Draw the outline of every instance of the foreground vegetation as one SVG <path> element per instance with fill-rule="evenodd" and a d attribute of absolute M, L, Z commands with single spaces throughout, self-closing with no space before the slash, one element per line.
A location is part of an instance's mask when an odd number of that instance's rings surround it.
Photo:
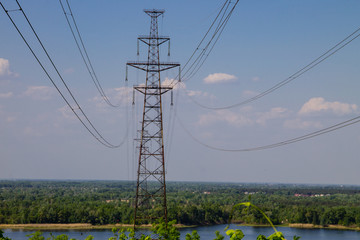
<path fill-rule="evenodd" d="M 323 186 L 289 185 L 249 184 L 199 183 L 168 182 L 167 186 L 168 208 L 168 218 L 181 224 L 190 225 L 200 225 L 226 223 L 229 219 L 232 208 L 236 203 L 247 201 L 250 194 L 252 198 L 252 203 L 260 207 L 272 220 L 276 225 L 294 223 L 312 224 L 326 226 L 331 224 L 355 227 L 360 225 L 360 187 L 352 186 Z M 133 208 L 132 208 L 135 186 L 134 182 L 108 181 L 0 181 L 0 224 L 58 223 L 89 223 L 94 225 L 115 224 L 131 224 L 133 220 Z M 265 217 L 253 208 L 239 208 L 234 213 L 232 218 L 234 222 L 250 224 L 267 224 Z"/>

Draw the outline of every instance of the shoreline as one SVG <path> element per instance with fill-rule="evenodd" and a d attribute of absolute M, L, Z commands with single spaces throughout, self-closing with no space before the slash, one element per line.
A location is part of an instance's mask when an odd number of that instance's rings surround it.
<path fill-rule="evenodd" d="M 131 228 L 134 226 L 131 224 L 119 224 L 97 225 L 92 225 L 89 223 L 72 223 L 70 224 L 0 224 L 0 229 L 23 230 L 29 231 L 44 230 L 57 230 L 55 231 L 64 230 L 110 230 L 114 228 L 123 229 Z M 360 231 L 360 227 L 352 226 L 353 227 L 348 227 L 340 225 L 324 225 L 326 226 L 309 224 L 295 223 L 286 224 L 275 226 L 278 227 L 301 228 L 306 229 L 318 229 L 339 230 L 343 230 Z M 239 227 L 243 226 L 258 227 L 269 227 L 269 225 L 245 224 L 238 224 Z M 191 225 L 191 226 L 180 224 L 174 224 L 178 228 L 198 227 L 200 226 Z M 139 228 L 151 228 L 151 224 L 139 226 Z"/>
<path fill-rule="evenodd" d="M 321 225 L 305 224 L 298 223 L 294 223 L 292 224 L 288 224 L 289 227 L 294 228 L 314 229 L 321 229 L 338 230 L 345 230 L 360 231 L 360 227 L 354 226 L 333 225 L 324 225 L 326 226 Z"/>
<path fill-rule="evenodd" d="M 115 224 L 97 225 L 93 225 L 89 223 L 85 223 L 55 224 L 49 224 L 46 223 L 42 224 L 0 224 L 0 229 L 23 230 L 35 231 L 38 230 L 57 230 L 55 231 L 62 230 L 110 230 L 114 228 L 120 229 L 124 229 L 133 228 L 133 224 Z M 145 229 L 148 229 L 152 227 L 151 223 L 146 225 L 142 225 L 137 228 Z M 178 228 L 194 227 L 196 226 L 188 226 L 181 224 L 176 224 L 174 225 Z"/>
<path fill-rule="evenodd" d="M 302 229 L 318 229 L 337 230 L 343 230 L 360 231 L 360 227 L 354 226 L 333 225 L 332 224 L 328 225 L 318 225 L 299 223 L 291 223 L 287 224 L 275 225 L 276 228 L 279 227 L 297 228 Z M 270 227 L 270 225 L 262 224 L 238 224 L 238 226 L 242 226 L 259 227 Z"/>

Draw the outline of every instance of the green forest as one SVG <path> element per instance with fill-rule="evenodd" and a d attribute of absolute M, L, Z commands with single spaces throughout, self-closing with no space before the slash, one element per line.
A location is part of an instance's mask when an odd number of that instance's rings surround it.
<path fill-rule="evenodd" d="M 248 202 L 251 195 L 251 203 L 262 209 L 275 225 L 285 225 L 291 223 L 306 223 L 325 226 L 331 224 L 355 227 L 360 225 L 360 186 L 324 186 L 320 185 L 250 184 L 228 183 L 167 182 L 168 218 L 184 225 L 208 225 L 228 222 L 233 206 L 241 202 Z M 134 182 L 124 181 L 29 181 L 22 180 L 15 181 L 1 180 L 0 185 L 0 224 L 55 223 L 90 223 L 94 225 L 113 224 L 118 223 L 129 224 L 133 223 L 133 205 L 136 186 Z M 239 207 L 232 217 L 232 222 L 248 224 L 266 224 L 267 222 L 263 215 L 254 209 L 243 208 Z"/>

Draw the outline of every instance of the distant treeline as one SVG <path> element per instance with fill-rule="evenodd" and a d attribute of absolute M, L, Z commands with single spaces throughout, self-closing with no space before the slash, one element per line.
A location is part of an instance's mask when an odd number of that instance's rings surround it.
<path fill-rule="evenodd" d="M 215 183 L 167 182 L 168 218 L 187 225 L 199 225 L 224 223 L 228 221 L 233 206 L 238 203 L 248 201 L 251 195 L 251 202 L 261 208 L 272 220 L 275 224 L 298 223 L 307 223 L 319 225 L 338 224 L 348 226 L 360 226 L 360 187 L 354 186 L 289 185 L 279 184 L 250 184 Z M 118 181 L 8 181 L 2 180 L 0 184 L 0 224 L 52 223 L 76 223 L 109 224 L 120 223 L 131 224 L 133 220 L 133 200 L 136 186 L 134 182 Z M 241 208 L 234 211 L 233 221 L 254 224 L 263 224 L 267 222 L 260 213 L 253 209 Z"/>

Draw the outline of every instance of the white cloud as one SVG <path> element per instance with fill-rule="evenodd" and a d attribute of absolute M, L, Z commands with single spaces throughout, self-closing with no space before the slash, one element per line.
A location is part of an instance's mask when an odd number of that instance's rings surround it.
<path fill-rule="evenodd" d="M 256 76 L 252 78 L 252 81 L 256 82 L 260 80 L 260 78 Z"/>
<path fill-rule="evenodd" d="M 110 91 L 110 95 L 111 93 L 113 95 L 115 100 L 120 101 L 123 103 L 129 103 L 132 98 L 132 95 L 133 89 L 129 87 L 121 87 L 119 88 L 115 88 Z"/>
<path fill-rule="evenodd" d="M 213 95 L 209 94 L 209 93 L 197 90 L 186 90 L 186 94 L 191 97 L 207 97 L 211 99 L 213 99 L 216 97 Z"/>
<path fill-rule="evenodd" d="M 310 120 L 303 118 L 308 118 L 314 116 L 314 114 L 320 114 L 329 113 L 341 116 L 347 114 L 356 113 L 358 108 L 356 104 L 351 104 L 339 102 L 338 101 L 330 102 L 326 101 L 323 97 L 316 97 L 308 100 L 301 108 L 298 113 L 298 117 L 294 119 L 290 119 L 284 122 L 284 127 L 291 129 L 318 129 L 323 128 L 323 124 L 319 121 Z"/>
<path fill-rule="evenodd" d="M 9 98 L 13 96 L 13 92 L 10 92 L 6 93 L 0 93 L 0 98 Z"/>
<path fill-rule="evenodd" d="M 277 108 L 272 108 L 270 111 L 263 113 L 258 114 L 260 115 L 256 121 L 257 123 L 261 125 L 265 125 L 268 120 L 282 118 L 286 116 L 288 111 L 287 109 L 279 107 L 275 107 Z"/>
<path fill-rule="evenodd" d="M 9 75 L 11 74 L 10 70 L 9 66 L 10 67 L 9 61 L 6 59 L 0 58 L 0 76 L 3 75 Z"/>
<path fill-rule="evenodd" d="M 217 83 L 232 82 L 236 80 L 237 79 L 236 76 L 224 73 L 214 73 L 209 75 L 205 78 L 203 79 L 204 83 L 211 84 Z"/>
<path fill-rule="evenodd" d="M 76 120 L 77 118 L 73 112 L 69 107 L 70 106 L 66 105 L 56 110 L 59 112 L 60 112 L 63 117 L 64 118 L 70 120 Z"/>
<path fill-rule="evenodd" d="M 329 102 L 325 101 L 325 99 L 321 97 L 316 97 L 318 98 L 312 98 L 307 102 L 303 105 L 299 112 L 299 115 L 306 115 L 314 113 L 326 112 L 330 112 L 335 114 L 338 115 L 343 115 L 352 113 L 356 112 L 358 108 L 356 104 L 352 104 L 337 102 L 338 101 L 333 102 Z"/>
<path fill-rule="evenodd" d="M 247 126 L 252 125 L 252 120 L 241 114 L 237 114 L 228 110 L 220 110 L 222 111 L 218 111 L 211 113 L 200 115 L 200 117 L 198 121 L 198 124 L 202 126 L 210 125 L 221 122 L 224 122 L 230 125 L 238 127 Z"/>
<path fill-rule="evenodd" d="M 30 97 L 37 100 L 47 100 L 51 98 L 54 95 L 55 91 L 53 88 L 46 86 L 31 86 L 27 88 L 27 89 L 24 93 L 25 96 Z"/>
<path fill-rule="evenodd" d="M 179 82 L 178 80 L 174 79 L 165 78 L 165 80 L 161 83 L 162 87 L 168 87 L 170 86 L 174 88 L 172 89 L 186 89 L 186 84 L 183 82 Z"/>
<path fill-rule="evenodd" d="M 166 78 L 165 79 L 162 83 L 163 88 L 164 86 L 168 87 L 169 86 L 173 86 L 173 89 L 181 89 L 185 90 L 187 95 L 191 97 L 199 96 L 202 97 L 207 97 L 214 98 L 214 96 L 206 92 L 205 92 L 198 90 L 187 90 L 186 88 L 186 84 L 183 82 L 179 82 L 178 80 Z"/>
<path fill-rule="evenodd" d="M 321 123 L 317 121 L 309 121 L 303 120 L 299 118 L 295 118 L 297 119 L 288 120 L 284 122 L 284 126 L 285 128 L 296 129 L 306 129 L 317 128 L 321 128 L 323 127 Z"/>
<path fill-rule="evenodd" d="M 208 97 L 212 99 L 216 97 L 212 95 L 207 92 L 205 92 L 198 90 L 187 90 L 186 88 L 186 84 L 183 82 L 179 82 L 178 80 L 166 78 L 165 79 L 162 83 L 163 88 L 164 86 L 169 87 L 167 86 L 172 86 L 174 90 L 176 89 L 180 89 L 185 90 L 187 95 L 191 97 Z"/>
<path fill-rule="evenodd" d="M 202 91 L 191 90 L 187 90 L 187 95 L 190 96 L 201 96 L 202 95 Z"/>
<path fill-rule="evenodd" d="M 199 125 L 203 126 L 221 123 L 226 123 L 230 125 L 238 127 L 249 126 L 256 124 L 263 126 L 265 126 L 268 121 L 274 119 L 279 119 L 287 117 L 290 113 L 288 109 L 284 108 L 278 107 L 273 108 L 266 112 L 254 112 L 254 108 L 247 106 L 240 109 L 239 108 L 239 112 L 235 112 L 228 110 L 221 110 L 213 112 L 206 114 L 200 115 L 198 122 Z"/>
<path fill-rule="evenodd" d="M 9 60 L 2 58 L 0 58 L 0 76 L 12 76 L 16 77 L 19 75 L 10 71 L 10 65 Z"/>
<path fill-rule="evenodd" d="M 106 95 L 111 103 L 115 105 L 125 106 L 131 104 L 133 95 L 133 88 L 127 87 L 122 87 L 118 88 L 115 88 L 107 90 L 106 91 Z M 102 109 L 105 110 L 108 105 L 107 104 L 102 96 L 98 95 L 89 100 L 91 102 L 95 103 L 98 108 L 98 109 Z"/>

